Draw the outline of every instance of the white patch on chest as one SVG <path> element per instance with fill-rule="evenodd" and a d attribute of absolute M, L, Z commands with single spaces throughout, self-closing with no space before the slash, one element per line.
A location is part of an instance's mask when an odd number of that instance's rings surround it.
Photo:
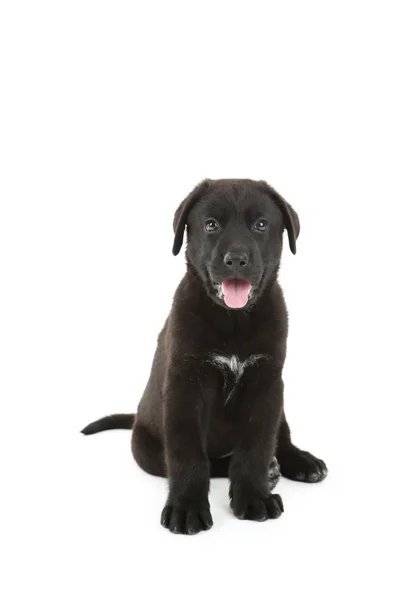
<path fill-rule="evenodd" d="M 234 376 L 234 384 L 225 401 L 225 405 L 229 401 L 239 381 L 243 374 L 246 367 L 254 365 L 259 359 L 266 358 L 266 355 L 260 354 L 254 354 L 245 360 L 244 361 L 240 361 L 237 355 L 228 356 L 220 355 L 215 353 L 211 355 L 211 362 L 216 366 L 223 371 L 226 369 L 230 370 Z"/>

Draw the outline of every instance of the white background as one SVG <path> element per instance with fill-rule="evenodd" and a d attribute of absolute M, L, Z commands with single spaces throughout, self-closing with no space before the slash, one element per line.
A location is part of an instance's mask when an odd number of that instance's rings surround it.
<path fill-rule="evenodd" d="M 124 2 L 114 1 L 22 2 L 2 1 L 0 10 L 1 110 L 0 216 L 1 306 L 1 543 L 4 549 L 0 584 L 5 599 L 208 598 L 278 597 L 313 598 L 398 597 L 398 462 L 397 429 L 399 394 L 398 375 L 399 147 L 399 41 L 396 2 Z M 191 537 L 173 536 L 158 524 L 167 489 L 165 481 L 142 473 L 131 457 L 129 431 L 114 431 L 86 439 L 78 432 L 88 422 L 111 412 L 134 411 L 147 379 L 158 333 L 168 313 L 174 290 L 184 271 L 184 257 L 172 258 L 172 216 L 177 205 L 203 177 L 246 177 L 267 179 L 298 210 L 302 227 L 295 258 L 285 245 L 281 278 L 290 312 L 289 353 L 285 371 L 287 412 L 295 443 L 325 459 L 331 471 L 326 481 L 316 486 L 283 481 L 279 485 L 286 511 L 278 521 L 263 523 L 238 522 L 229 512 L 226 479 L 211 483 L 211 503 L 215 526 L 210 532 Z"/>

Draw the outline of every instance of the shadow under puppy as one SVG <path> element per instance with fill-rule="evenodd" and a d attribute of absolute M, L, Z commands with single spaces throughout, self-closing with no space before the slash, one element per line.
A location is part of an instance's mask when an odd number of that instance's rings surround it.
<path fill-rule="evenodd" d="M 108 429 L 133 427 L 132 444 L 133 455 L 140 466 L 150 474 L 169 477 L 169 494 L 161 516 L 162 525 L 175 533 L 193 534 L 210 528 L 213 523 L 208 500 L 210 477 L 229 477 L 231 506 L 236 518 L 261 521 L 279 517 L 283 511 L 281 496 L 271 493 L 281 473 L 286 478 L 308 482 L 322 481 L 328 473 L 325 463 L 293 445 L 283 406 L 284 385 L 282 379 L 288 329 L 287 310 L 277 277 L 281 258 L 283 230 L 287 230 L 291 251 L 295 254 L 300 225 L 296 212 L 276 191 L 263 181 L 241 180 L 205 180 L 196 187 L 180 205 L 175 214 L 173 255 L 179 254 L 187 226 L 187 271 L 176 291 L 171 312 L 160 334 L 149 380 L 136 415 L 112 415 L 88 425 L 82 433 L 91 434 Z"/>

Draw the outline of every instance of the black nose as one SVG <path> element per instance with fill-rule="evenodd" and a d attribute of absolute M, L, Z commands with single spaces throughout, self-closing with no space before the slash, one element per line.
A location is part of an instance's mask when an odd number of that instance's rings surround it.
<path fill-rule="evenodd" d="M 249 261 L 248 254 L 244 251 L 237 252 L 233 251 L 227 253 L 224 258 L 224 262 L 226 266 L 230 269 L 234 270 L 238 270 L 247 266 Z"/>

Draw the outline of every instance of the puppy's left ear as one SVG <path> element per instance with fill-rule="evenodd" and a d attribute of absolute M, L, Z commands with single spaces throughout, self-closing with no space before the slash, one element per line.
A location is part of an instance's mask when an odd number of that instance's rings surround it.
<path fill-rule="evenodd" d="M 203 196 L 210 185 L 210 180 L 204 180 L 195 187 L 192 191 L 180 204 L 175 213 L 173 223 L 173 228 L 175 235 L 173 247 L 172 251 L 174 256 L 178 254 L 182 246 L 185 229 L 187 222 L 187 218 L 190 211 L 198 200 Z"/>
<path fill-rule="evenodd" d="M 260 182 L 267 191 L 281 211 L 284 219 L 284 226 L 287 231 L 289 240 L 289 245 L 292 253 L 296 255 L 296 241 L 300 232 L 300 223 L 299 218 L 296 212 L 292 207 L 277 191 L 264 181 Z"/>

